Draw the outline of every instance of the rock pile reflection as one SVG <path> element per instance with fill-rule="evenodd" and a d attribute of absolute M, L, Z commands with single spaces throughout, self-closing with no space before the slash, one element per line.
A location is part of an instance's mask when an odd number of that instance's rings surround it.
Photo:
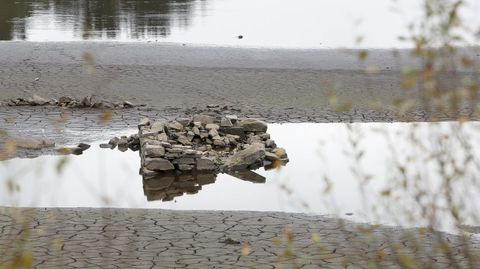
<path fill-rule="evenodd" d="M 188 172 L 176 170 L 177 171 L 173 171 L 156 173 L 155 175 L 143 176 L 143 185 L 144 193 L 148 201 L 155 201 L 159 200 L 164 201 L 170 201 L 185 194 L 195 194 L 202 190 L 202 186 L 215 183 L 217 178 L 218 172 L 214 171 L 196 172 L 192 171 Z M 241 180 L 256 183 L 265 183 L 267 179 L 263 176 L 250 170 L 241 170 L 241 171 L 228 172 L 229 175 Z"/>
<path fill-rule="evenodd" d="M 154 201 L 159 200 L 166 201 L 170 201 L 177 197 L 187 194 L 196 194 L 201 190 L 203 185 L 214 183 L 218 175 L 214 172 L 202 172 L 198 173 L 190 172 L 181 172 L 171 171 L 169 172 L 162 172 L 150 177 L 146 176 L 143 177 L 143 183 L 144 193 L 148 201 Z"/>

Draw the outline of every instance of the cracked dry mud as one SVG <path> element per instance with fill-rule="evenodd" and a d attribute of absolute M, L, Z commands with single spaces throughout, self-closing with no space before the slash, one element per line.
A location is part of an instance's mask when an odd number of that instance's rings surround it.
<path fill-rule="evenodd" d="M 203 107 L 210 102 L 240 108 L 239 116 L 260 118 L 270 122 L 384 122 L 408 120 L 418 121 L 455 119 L 459 114 L 431 113 L 420 107 L 405 117 L 397 117 L 392 109 L 370 110 L 367 104 L 372 98 L 386 104 L 397 98 L 417 98 L 415 94 L 408 95 L 398 87 L 401 78 L 395 73 L 406 60 L 383 51 L 372 52 L 373 62 L 381 68 L 379 75 L 367 77 L 353 56 L 347 52 L 270 50 L 246 50 L 226 48 L 181 48 L 173 46 L 139 46 L 130 44 L 38 43 L 3 42 L 0 46 L 4 53 L 0 57 L 0 99 L 32 96 L 38 94 L 46 98 L 57 98 L 65 94 L 77 96 L 97 94 L 107 99 L 119 97 L 141 104 L 145 103 L 148 107 L 114 111 L 108 121 L 100 121 L 102 111 L 97 109 L 64 109 L 48 107 L 0 107 L 0 129 L 16 136 L 48 137 L 61 146 L 107 139 L 113 133 L 136 127 L 139 118 L 148 117 L 166 121 L 192 114 L 186 107 Z M 21 245 L 33 255 L 33 268 L 292 268 L 368 268 L 368 263 L 383 253 L 379 268 L 400 268 L 390 254 L 392 245 L 398 245 L 402 254 L 409 257 L 417 239 L 421 239 L 416 254 L 424 264 L 432 263 L 437 268 L 450 268 L 456 264 L 438 249 L 437 240 L 443 237 L 451 248 L 453 260 L 461 268 L 468 268 L 468 260 L 463 254 L 466 246 L 470 247 L 473 255 L 479 256 L 480 242 L 470 238 L 464 241 L 458 236 L 443 234 L 438 237 L 428 232 L 380 226 L 373 228 L 373 238 L 361 233 L 356 224 L 347 223 L 342 228 L 336 219 L 299 214 L 260 212 L 221 212 L 109 209 L 20 209 L 0 208 L 0 262 L 8 263 Z M 339 80 L 343 87 L 337 90 L 340 100 L 355 101 L 355 107 L 347 112 L 334 111 L 327 105 L 326 96 Z M 283 228 L 291 226 L 297 258 L 282 259 L 280 254 L 285 250 Z M 81 55 L 85 52 L 94 52 L 96 74 L 84 74 L 84 62 Z M 312 237 L 317 232 L 325 252 L 320 252 Z M 38 156 L 48 151 L 19 152 L 19 156 Z M 251 246 L 249 255 L 241 255 L 244 241 Z M 479 117 L 465 109 L 459 112 L 474 119 Z M 278 236 L 281 242 L 278 246 L 273 242 Z M 413 234 L 412 238 L 402 238 L 407 233 Z"/>
<path fill-rule="evenodd" d="M 404 230 L 397 228 L 380 226 L 376 227 L 365 225 L 363 229 L 372 228 L 371 239 L 368 232 L 360 232 L 357 224 L 346 222 L 342 225 L 337 219 L 320 216 L 265 212 L 226 212 L 108 209 L 27 209 L 0 208 L 0 232 L 1 258 L 5 265 L 18 250 L 18 242 L 23 241 L 25 250 L 33 255 L 33 268 L 258 268 L 368 268 L 368 262 L 377 259 L 381 252 L 383 256 L 378 264 L 379 268 L 403 268 L 394 261 L 394 257 L 409 257 L 416 248 L 416 266 L 432 263 L 437 268 L 451 268 L 454 264 L 438 249 L 437 239 L 442 238 L 451 248 L 454 263 L 462 268 L 468 268 L 467 259 L 463 254 L 465 247 L 469 247 L 472 255 L 479 255 L 480 243 L 470 238 L 463 242 L 458 236 L 443 234 L 436 235 L 416 229 Z M 286 246 L 284 228 L 289 225 L 294 241 L 293 256 L 281 258 Z M 391 255 L 392 245 L 398 245 L 398 256 Z M 320 239 L 320 243 L 311 240 L 314 234 Z M 250 247 L 245 252 L 246 244 Z M 408 232 L 412 237 L 405 236 Z"/>

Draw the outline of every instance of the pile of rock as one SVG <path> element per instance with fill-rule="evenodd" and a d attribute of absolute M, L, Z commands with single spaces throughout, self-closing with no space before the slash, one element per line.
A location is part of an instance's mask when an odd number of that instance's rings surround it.
<path fill-rule="evenodd" d="M 103 148 L 115 149 L 118 145 L 118 150 L 122 151 L 123 152 L 129 149 L 133 151 L 138 151 L 139 149 L 140 144 L 139 139 L 139 135 L 137 134 L 133 134 L 135 135 L 128 136 L 115 137 L 109 140 L 109 142 L 107 143 L 100 144 L 100 147 Z"/>
<path fill-rule="evenodd" d="M 48 105 L 53 106 L 57 106 L 71 108 L 107 108 L 111 109 L 128 108 L 132 108 L 136 106 L 132 103 L 128 101 L 124 101 L 120 103 L 115 103 L 99 99 L 95 96 L 88 96 L 81 99 L 75 99 L 74 97 L 66 96 L 60 97 L 58 100 L 54 99 L 48 99 L 41 97 L 37 95 L 33 95 L 33 97 L 29 98 L 23 98 L 9 99 L 1 103 L 1 104 L 9 106 L 46 106 Z"/>
<path fill-rule="evenodd" d="M 141 167 L 140 172 L 143 177 L 146 195 L 156 199 L 169 200 L 184 193 L 194 193 L 200 190 L 205 178 L 209 178 L 208 182 L 214 182 L 216 173 L 228 173 L 239 178 L 256 182 L 264 182 L 264 177 L 249 171 L 262 167 L 269 169 L 281 166 L 288 162 L 287 154 L 284 149 L 278 148 L 267 132 L 267 123 L 256 119 L 239 119 L 235 114 L 217 118 L 207 115 L 196 115 L 190 118 L 167 122 L 152 121 L 146 118 L 141 120 L 138 126 L 139 130 L 138 138 L 141 160 Z M 152 195 L 153 189 L 157 195 Z"/>

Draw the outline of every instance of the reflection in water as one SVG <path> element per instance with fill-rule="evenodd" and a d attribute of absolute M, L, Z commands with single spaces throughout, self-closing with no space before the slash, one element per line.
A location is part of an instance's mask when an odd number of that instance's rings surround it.
<path fill-rule="evenodd" d="M 480 202 L 478 179 L 480 175 L 479 157 L 480 143 L 478 138 L 480 123 L 461 124 L 445 122 L 440 124 L 422 123 L 316 124 L 272 124 L 268 129 L 272 137 L 288 151 L 290 162 L 279 170 L 270 171 L 256 170 L 257 175 L 249 172 L 233 174 L 236 178 L 229 174 L 191 175 L 187 174 L 162 177 L 144 182 L 139 174 L 138 152 L 101 149 L 95 144 L 81 156 L 70 157 L 60 175 L 57 170 L 62 159 L 57 156 L 45 156 L 31 160 L 25 159 L 12 159 L 0 163 L 0 206 L 49 207 L 101 207 L 156 208 L 183 210 L 223 210 L 274 211 L 334 214 L 361 222 L 373 222 L 411 226 L 426 225 L 421 208 L 415 199 L 420 195 L 422 203 L 444 205 L 442 171 L 433 158 L 442 152 L 444 157 L 456 157 L 455 168 L 462 168 L 463 174 L 452 178 L 450 194 L 462 203 L 457 212 L 466 225 L 479 226 L 478 209 Z M 437 224 L 441 229 L 454 230 L 452 217 L 439 208 Z M 146 195 L 149 200 L 166 199 L 164 191 L 183 195 L 179 200 L 147 202 Z M 417 172 L 420 180 L 405 184 L 403 175 L 417 180 Z M 464 143 L 468 144 L 469 154 L 465 155 Z M 367 176 L 364 181 L 358 177 L 358 172 Z M 445 172 L 458 173 L 449 167 Z M 359 155 L 363 156 L 359 162 L 355 161 Z M 440 144 L 436 138 L 449 144 Z M 262 182 L 262 184 L 247 184 L 251 182 Z M 363 137 L 358 143 L 356 137 Z M 353 145 L 360 150 L 355 152 Z"/>
<path fill-rule="evenodd" d="M 422 16 L 422 1 L 414 0 L 391 1 L 379 0 L 366 0 L 362 1 L 348 0 L 325 1 L 313 0 L 285 1 L 269 0 L 105 0 L 0 0 L 0 40 L 59 41 L 97 40 L 144 41 L 166 41 L 178 43 L 185 43 L 251 47 L 324 48 L 358 47 L 355 41 L 358 34 L 366 37 L 361 47 L 370 48 L 381 48 L 404 47 L 410 45 L 398 40 L 398 36 L 406 36 L 410 34 L 406 26 L 410 22 L 415 21 Z M 480 0 L 464 0 L 469 7 L 464 22 L 473 28 L 479 24 Z"/>
<path fill-rule="evenodd" d="M 149 178 L 143 178 L 143 185 L 144 193 L 148 201 L 155 201 L 159 200 L 164 201 L 170 201 L 185 194 L 197 194 L 202 188 L 202 186 L 215 183 L 217 178 L 217 172 L 209 172 L 179 171 L 177 170 L 172 172 L 165 172 L 157 174 L 153 177 Z M 267 178 L 253 171 L 247 170 L 241 170 L 228 173 L 231 176 L 241 180 L 256 183 L 265 183 Z M 270 163 L 264 166 L 264 170 L 269 170 L 274 169 Z M 282 167 L 287 163 L 281 163 Z"/>
<path fill-rule="evenodd" d="M 197 6 L 201 7 L 204 0 L 197 1 L 193 0 L 160 0 L 156 1 L 148 0 L 80 0 L 76 1 L 68 0 L 2 0 L 0 10 L 0 40 L 27 39 L 27 31 L 32 28 L 37 28 L 40 26 L 31 24 L 42 24 L 45 35 L 52 34 L 47 31 L 53 27 L 55 31 L 66 32 L 73 32 L 73 39 L 118 39 L 122 36 L 127 39 L 152 39 L 169 35 L 172 27 L 182 28 L 188 26 L 192 11 Z"/>
<path fill-rule="evenodd" d="M 215 183 L 218 174 L 214 172 L 182 172 L 177 171 L 173 172 L 166 172 L 158 174 L 152 178 L 143 178 L 143 185 L 144 193 L 148 201 L 155 201 L 159 200 L 166 201 L 170 201 L 185 194 L 197 194 L 202 188 L 202 186 Z M 252 171 L 247 170 L 243 171 L 237 171 L 228 174 L 232 176 L 245 181 L 249 181 L 255 183 L 265 183 L 266 178 Z"/>
<path fill-rule="evenodd" d="M 190 194 L 196 194 L 201 190 L 203 185 L 214 183 L 216 180 L 216 173 L 187 173 L 177 174 L 174 172 L 164 172 L 166 173 L 159 174 L 152 178 L 143 179 L 143 183 L 144 193 L 148 200 L 149 201 L 161 200 L 164 201 L 171 201 L 176 197 L 181 196 L 185 193 Z"/>

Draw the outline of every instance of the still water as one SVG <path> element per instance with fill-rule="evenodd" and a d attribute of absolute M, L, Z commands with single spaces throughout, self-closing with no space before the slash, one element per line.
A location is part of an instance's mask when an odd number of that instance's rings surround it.
<path fill-rule="evenodd" d="M 55 41 L 106 40 L 152 42 L 167 42 L 252 47 L 323 48 L 354 47 L 356 38 L 360 35 L 366 37 L 362 47 L 379 48 L 403 47 L 408 45 L 398 41 L 398 36 L 407 34 L 407 24 L 421 17 L 420 6 L 422 1 L 414 0 L 391 1 L 381 0 L 337 0 L 333 1 L 317 0 L 298 0 L 294 1 L 280 0 L 1 0 L 0 5 L 0 40 Z M 471 28 L 480 25 L 480 20 L 476 14 L 480 14 L 480 1 L 470 0 L 468 4 L 468 10 L 461 11 L 467 23 Z"/>
<path fill-rule="evenodd" d="M 62 157 L 56 156 L 46 156 L 34 159 L 14 159 L 0 163 L 0 184 L 7 187 L 0 188 L 0 206 L 45 207 L 107 207 L 156 208 L 186 210 L 239 210 L 295 212 L 336 215 L 357 221 L 414 226 L 423 225 L 421 209 L 413 197 L 417 197 L 417 193 L 423 193 L 421 204 L 433 203 L 441 205 L 445 202 L 441 195 L 443 181 L 437 159 L 448 163 L 448 156 L 455 158 L 456 168 L 463 170 L 462 180 L 449 186 L 461 207 L 460 213 L 468 224 L 479 224 L 477 210 L 480 205 L 478 178 L 480 171 L 478 163 L 480 124 L 475 123 L 463 124 L 443 122 L 438 124 L 426 123 L 396 123 L 322 124 L 271 124 L 268 131 L 279 147 L 285 147 L 291 161 L 279 170 L 266 171 L 262 169 L 255 171 L 266 178 L 265 183 L 257 183 L 222 174 L 217 175 L 216 180 L 210 184 L 204 185 L 197 194 L 185 195 L 168 202 L 156 201 L 147 201 L 141 176 L 138 174 L 140 162 L 138 152 L 101 149 L 95 144 L 81 156 Z M 440 213 L 438 228 L 453 230 L 451 220 Z M 413 179 L 404 187 L 401 167 L 407 167 L 406 176 Z M 57 170 L 62 160 L 67 160 L 63 169 Z M 416 182 L 415 177 L 421 177 L 422 181 Z M 474 161 L 467 165 L 467 158 Z M 445 140 L 449 135 L 453 138 Z M 446 170 L 452 169 L 446 165 Z"/>

